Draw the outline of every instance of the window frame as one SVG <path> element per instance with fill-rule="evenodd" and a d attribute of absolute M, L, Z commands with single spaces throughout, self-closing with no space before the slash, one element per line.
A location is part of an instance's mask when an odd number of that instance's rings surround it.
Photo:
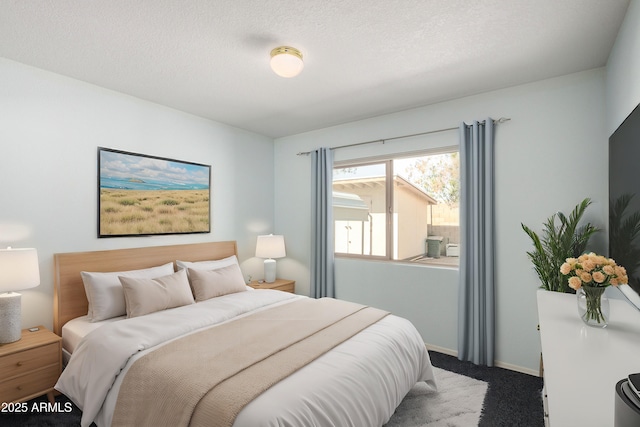
<path fill-rule="evenodd" d="M 444 267 L 459 268 L 459 264 L 454 265 L 448 264 L 440 264 L 436 261 L 427 264 L 414 261 L 393 258 L 394 253 L 393 248 L 395 237 L 393 219 L 395 195 L 393 182 L 394 166 L 394 160 L 417 157 L 454 153 L 460 153 L 459 146 L 450 146 L 405 152 L 387 154 L 382 156 L 377 156 L 342 160 L 334 162 L 333 170 L 354 167 L 359 167 L 380 164 L 385 164 L 385 201 L 386 205 L 385 212 L 385 251 L 386 255 L 369 255 L 350 253 L 336 252 L 334 242 L 334 257 L 339 258 L 378 261 L 407 264 L 418 266 L 430 267 L 435 266 Z M 333 223 L 335 228 L 335 219 Z"/>

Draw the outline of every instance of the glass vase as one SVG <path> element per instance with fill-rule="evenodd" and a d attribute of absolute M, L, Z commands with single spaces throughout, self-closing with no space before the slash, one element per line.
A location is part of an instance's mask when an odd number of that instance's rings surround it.
<path fill-rule="evenodd" d="M 578 311 L 580 317 L 586 325 L 595 327 L 604 328 L 608 325 L 610 313 L 608 296 L 604 295 L 605 287 L 582 286 L 576 291 Z"/>

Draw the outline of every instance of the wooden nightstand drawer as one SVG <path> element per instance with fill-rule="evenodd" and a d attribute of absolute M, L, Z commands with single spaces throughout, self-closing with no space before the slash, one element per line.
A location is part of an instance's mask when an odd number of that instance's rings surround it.
<path fill-rule="evenodd" d="M 252 281 L 247 285 L 256 289 L 267 289 L 278 290 L 286 292 L 295 293 L 295 281 L 286 279 L 277 279 L 271 283 Z"/>
<path fill-rule="evenodd" d="M 6 381 L 0 382 L 0 402 L 11 402 L 19 400 L 23 400 L 43 394 L 48 389 L 52 389 L 57 381 L 59 374 L 58 365 L 56 364 L 43 368 L 25 375 L 14 378 Z"/>
<path fill-rule="evenodd" d="M 42 367 L 58 363 L 59 359 L 59 343 L 52 343 L 47 345 L 38 347 L 8 355 L 0 358 L 0 370 L 3 374 L 3 378 L 0 378 L 0 381 L 10 378 L 28 373 Z"/>
<path fill-rule="evenodd" d="M 21 339 L 12 343 L 0 344 L 0 402 L 20 402 L 28 400 L 46 393 L 50 403 L 55 402 L 53 388 L 62 370 L 61 343 L 61 338 L 42 326 L 29 329 L 23 329 Z"/>
<path fill-rule="evenodd" d="M 273 287 L 272 289 L 278 290 L 291 293 L 295 293 L 295 287 L 294 283 L 287 283 L 285 284 Z"/>

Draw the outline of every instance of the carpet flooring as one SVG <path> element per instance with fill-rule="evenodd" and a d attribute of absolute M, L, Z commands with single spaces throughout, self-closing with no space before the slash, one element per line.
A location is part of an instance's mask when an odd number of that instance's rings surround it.
<path fill-rule="evenodd" d="M 468 362 L 461 362 L 455 357 L 431 351 L 430 355 L 433 366 L 474 379 L 487 384 L 480 420 L 477 426 L 482 427 L 542 427 L 544 423 L 541 397 L 542 379 L 540 378 L 499 368 L 479 367 Z M 63 396 L 57 396 L 58 412 L 39 412 L 30 409 L 37 408 L 40 402 L 46 402 L 46 396 L 27 402 L 29 410 L 27 413 L 13 414 L 0 413 L 0 427 L 68 427 L 80 425 L 81 412 Z M 408 398 L 412 399 L 425 392 L 418 387 L 413 389 Z M 402 427 L 422 425 L 418 422 L 407 421 Z M 479 394 L 482 390 L 471 387 L 467 394 Z M 456 426 L 467 427 L 468 424 L 440 424 L 450 427 Z M 421 415 L 416 415 L 418 421 Z"/>
<path fill-rule="evenodd" d="M 482 414 L 478 427 L 544 427 L 543 405 L 541 395 L 543 384 L 542 378 L 495 367 L 481 367 L 469 362 L 461 362 L 456 357 L 430 351 L 430 356 L 433 366 L 483 381 L 488 382 L 488 390 L 486 395 Z"/>

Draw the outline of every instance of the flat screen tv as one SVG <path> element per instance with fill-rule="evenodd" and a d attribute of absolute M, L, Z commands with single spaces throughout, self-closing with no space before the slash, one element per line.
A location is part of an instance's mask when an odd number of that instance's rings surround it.
<path fill-rule="evenodd" d="M 629 284 L 636 292 L 640 294 L 640 104 L 632 112 L 609 138 L 609 255 L 619 264 L 626 268 L 629 278 Z"/>

